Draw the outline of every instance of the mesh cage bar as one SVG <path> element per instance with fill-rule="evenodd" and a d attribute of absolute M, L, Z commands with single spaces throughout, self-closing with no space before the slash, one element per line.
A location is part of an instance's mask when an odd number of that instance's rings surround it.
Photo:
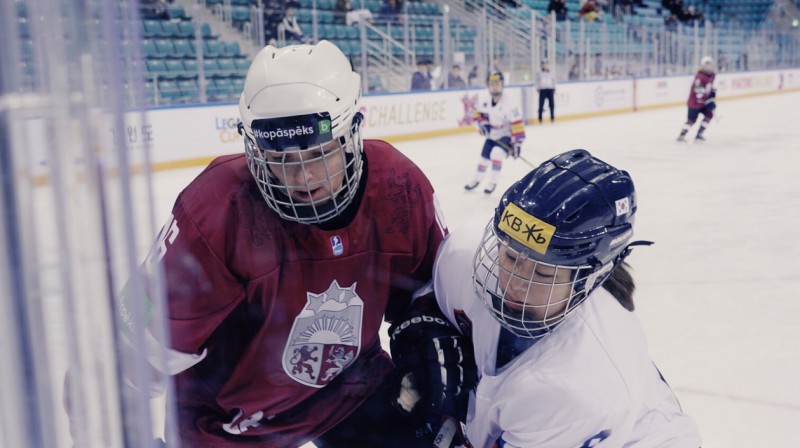
<path fill-rule="evenodd" d="M 5 44 L 0 49 L 0 278 L 0 440 L 1 446 L 50 447 L 147 447 L 153 445 L 153 435 L 164 431 L 152 423 L 163 419 L 163 410 L 154 417 L 146 386 L 135 390 L 126 384 L 147 385 L 152 372 L 143 348 L 147 321 L 154 337 L 168 345 L 163 318 L 163 294 L 158 282 L 137 286 L 145 293 L 122 302 L 119 294 L 126 282 L 136 282 L 135 273 L 154 236 L 148 126 L 140 104 L 143 88 L 138 9 L 136 2 L 26 0 L 1 2 L 0 27 Z M 159 387 L 171 393 L 171 385 L 164 380 Z"/>

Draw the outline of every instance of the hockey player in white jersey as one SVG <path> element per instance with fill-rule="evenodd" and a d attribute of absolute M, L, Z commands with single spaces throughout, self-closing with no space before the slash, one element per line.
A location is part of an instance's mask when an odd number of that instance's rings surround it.
<path fill-rule="evenodd" d="M 467 191 L 475 189 L 480 183 L 491 164 L 491 172 L 489 181 L 483 192 L 490 195 L 496 187 L 503 162 L 509 156 L 515 158 L 519 157 L 522 143 L 525 139 L 524 125 L 519 108 L 505 100 L 503 96 L 504 80 L 502 73 L 497 72 L 489 75 L 487 80 L 488 96 L 479 99 L 474 111 L 473 118 L 478 127 L 481 134 L 486 137 L 474 178 L 464 187 Z"/>
<path fill-rule="evenodd" d="M 632 247 L 650 242 L 631 242 L 637 205 L 633 182 L 628 173 L 612 167 L 581 149 L 559 155 L 539 166 L 505 192 L 491 220 L 455 230 L 441 246 L 434 272 L 434 289 L 439 305 L 449 321 L 472 339 L 479 376 L 478 386 L 470 398 L 466 423 L 468 439 L 473 447 L 585 447 L 604 448 L 642 447 L 699 448 L 701 440 L 695 421 L 683 412 L 675 396 L 649 356 L 642 327 L 633 310 L 634 283 L 625 260 Z"/>

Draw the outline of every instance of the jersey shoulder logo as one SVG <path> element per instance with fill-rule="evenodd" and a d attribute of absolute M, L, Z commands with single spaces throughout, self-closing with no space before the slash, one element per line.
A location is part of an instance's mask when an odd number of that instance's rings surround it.
<path fill-rule="evenodd" d="M 334 255 L 338 256 L 342 255 L 344 251 L 341 237 L 338 234 L 330 238 L 331 248 Z"/>
<path fill-rule="evenodd" d="M 318 294 L 307 292 L 307 303 L 295 319 L 282 357 L 283 367 L 286 374 L 299 383 L 318 388 L 324 387 L 346 368 L 354 362 L 360 352 L 363 311 L 363 301 L 356 292 L 356 282 L 347 288 L 342 288 L 335 279 L 326 291 Z"/>

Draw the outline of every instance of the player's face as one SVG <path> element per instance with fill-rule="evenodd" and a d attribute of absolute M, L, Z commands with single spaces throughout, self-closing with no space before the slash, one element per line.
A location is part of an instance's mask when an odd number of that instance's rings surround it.
<path fill-rule="evenodd" d="M 537 262 L 520 254 L 506 245 L 501 243 L 498 257 L 499 271 L 499 285 L 503 293 L 503 304 L 509 310 L 531 320 L 540 321 L 546 324 L 550 321 L 561 317 L 568 304 L 572 291 L 572 282 L 574 270 L 570 268 L 559 267 Z"/>
<path fill-rule="evenodd" d="M 488 85 L 488 89 L 491 95 L 495 96 L 497 95 L 501 95 L 503 90 L 503 82 L 498 80 L 491 80 Z"/>
<path fill-rule="evenodd" d="M 336 195 L 341 188 L 345 174 L 345 154 L 338 141 L 335 139 L 320 146 L 304 150 L 296 149 L 289 149 L 285 151 L 265 151 L 266 158 L 270 171 L 286 189 L 289 196 L 296 201 L 307 203 L 321 204 L 326 202 Z"/>

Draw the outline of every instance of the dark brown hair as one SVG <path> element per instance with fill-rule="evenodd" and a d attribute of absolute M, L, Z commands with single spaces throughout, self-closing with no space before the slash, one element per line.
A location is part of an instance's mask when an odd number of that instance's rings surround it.
<path fill-rule="evenodd" d="M 631 267 L 625 261 L 613 270 L 609 278 L 604 282 L 602 286 L 613 295 L 624 308 L 629 311 L 634 311 L 633 294 L 635 290 L 635 283 L 631 271 Z"/>

